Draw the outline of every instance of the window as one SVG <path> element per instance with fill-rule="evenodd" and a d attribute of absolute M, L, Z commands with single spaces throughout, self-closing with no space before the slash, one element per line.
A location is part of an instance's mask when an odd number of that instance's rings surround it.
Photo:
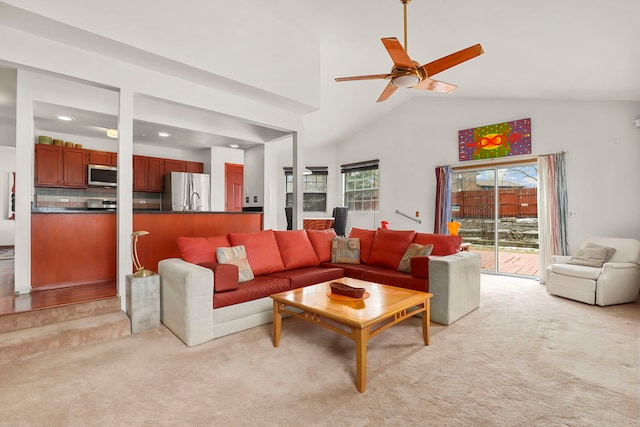
<path fill-rule="evenodd" d="M 311 211 L 326 212 L 327 196 L 327 187 L 328 167 L 307 167 L 303 176 L 303 211 Z M 285 207 L 293 207 L 293 183 L 294 179 L 293 172 L 293 168 L 289 167 L 285 167 L 286 197 Z"/>
<path fill-rule="evenodd" d="M 344 192 L 343 201 L 343 205 L 348 207 L 350 212 L 377 212 L 379 209 L 379 160 L 372 160 L 370 161 L 341 165 L 341 169 L 343 177 L 343 188 Z"/>

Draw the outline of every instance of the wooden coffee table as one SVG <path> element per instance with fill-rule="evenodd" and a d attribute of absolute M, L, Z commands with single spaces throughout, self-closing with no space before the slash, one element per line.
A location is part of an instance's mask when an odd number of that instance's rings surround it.
<path fill-rule="evenodd" d="M 391 326 L 422 312 L 422 327 L 424 344 L 429 346 L 430 332 L 430 293 L 416 291 L 348 278 L 334 280 L 352 286 L 365 288 L 369 296 L 362 300 L 330 296 L 330 282 L 279 293 L 272 295 L 274 311 L 273 316 L 273 345 L 278 348 L 281 334 L 282 314 L 290 315 L 318 325 L 340 334 L 355 341 L 356 351 L 356 387 L 361 392 L 365 392 L 366 374 L 367 344 L 370 339 Z"/>

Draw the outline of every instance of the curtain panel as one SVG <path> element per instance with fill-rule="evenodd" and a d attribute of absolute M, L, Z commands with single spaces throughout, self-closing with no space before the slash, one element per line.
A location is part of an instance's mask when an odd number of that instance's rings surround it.
<path fill-rule="evenodd" d="M 551 263 L 552 255 L 568 255 L 567 230 L 567 215 L 568 203 L 566 177 L 565 153 L 538 156 L 538 173 L 539 177 L 538 198 L 539 240 L 539 279 L 541 284 L 546 284 L 546 269 Z"/>
<path fill-rule="evenodd" d="M 435 204 L 434 227 L 434 233 L 439 234 L 448 234 L 447 223 L 451 221 L 451 210 L 453 174 L 453 170 L 451 166 L 440 166 L 435 169 L 436 177 L 436 197 Z"/>

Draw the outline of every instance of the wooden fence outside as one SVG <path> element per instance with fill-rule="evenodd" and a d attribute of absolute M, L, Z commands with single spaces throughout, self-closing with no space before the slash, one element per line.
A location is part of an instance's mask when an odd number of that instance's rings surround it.
<path fill-rule="evenodd" d="M 494 192 L 491 190 L 466 190 L 452 193 L 452 218 L 494 218 Z M 499 209 L 498 217 L 503 218 L 507 217 L 524 218 L 537 218 L 537 188 L 522 188 L 510 189 L 498 189 Z"/>

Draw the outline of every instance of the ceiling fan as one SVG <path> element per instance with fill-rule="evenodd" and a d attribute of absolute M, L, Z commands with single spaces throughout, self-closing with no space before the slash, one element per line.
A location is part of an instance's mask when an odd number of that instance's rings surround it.
<path fill-rule="evenodd" d="M 409 57 L 407 51 L 407 4 L 412 0 L 400 0 L 403 5 L 404 13 L 404 48 L 395 37 L 381 39 L 394 64 L 390 73 L 336 78 L 336 82 L 360 80 L 386 79 L 390 80 L 377 101 L 381 102 L 386 100 L 399 88 L 411 88 L 450 93 L 458 86 L 432 79 L 431 76 L 471 59 L 484 53 L 481 45 L 477 44 L 446 56 L 421 66 Z"/>

